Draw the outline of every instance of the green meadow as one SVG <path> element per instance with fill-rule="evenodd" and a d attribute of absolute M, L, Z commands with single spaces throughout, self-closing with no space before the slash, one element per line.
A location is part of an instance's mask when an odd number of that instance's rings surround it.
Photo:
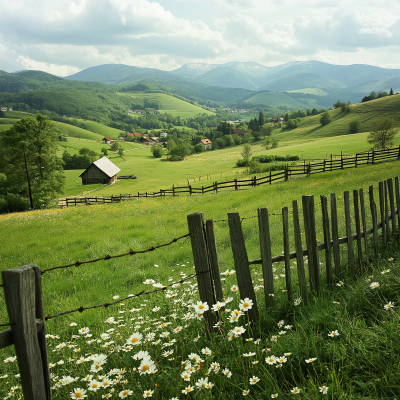
<path fill-rule="evenodd" d="M 174 116 L 181 116 L 181 118 L 186 118 L 193 117 L 200 113 L 204 113 L 212 115 L 213 113 L 200 107 L 179 99 L 170 95 L 163 93 L 152 93 L 130 92 L 118 92 L 118 95 L 125 96 L 132 98 L 132 99 L 137 98 L 141 99 L 146 98 L 158 100 L 161 104 L 160 112 L 168 113 Z"/>
<path fill-rule="evenodd" d="M 203 398 L 234 399 L 245 395 L 250 399 L 269 398 L 276 394 L 281 398 L 381 399 L 399 396 L 399 315 L 400 263 L 396 247 L 393 243 L 388 250 L 381 249 L 381 259 L 368 267 L 367 273 L 354 282 L 350 277 L 346 264 L 346 248 L 341 246 L 343 285 L 323 290 L 320 297 L 310 295 L 309 306 L 291 304 L 286 299 L 283 263 L 275 263 L 275 307 L 270 311 L 265 310 L 261 266 L 251 266 L 261 321 L 252 327 L 245 324 L 245 315 L 233 320 L 234 310 L 241 311 L 235 273 L 222 274 L 226 313 L 222 315 L 219 332 L 207 340 L 203 322 L 192 313 L 198 300 L 195 279 L 157 293 L 123 301 L 119 305 L 66 315 L 47 321 L 50 366 L 53 374 L 53 397 L 63 399 L 74 391 L 85 389 L 90 400 L 107 394 L 116 398 L 121 392 L 138 399 L 147 392 L 163 399 Z M 187 233 L 186 215 L 204 211 L 206 219 L 217 220 L 215 231 L 221 273 L 234 268 L 227 221 L 227 212 L 238 212 L 241 217 L 255 217 L 259 207 L 267 207 L 270 213 L 279 214 L 285 205 L 291 210 L 293 200 L 301 201 L 301 195 L 315 194 L 315 203 L 319 203 L 319 195 L 335 192 L 338 199 L 339 235 L 344 237 L 343 191 L 362 188 L 366 194 L 370 185 L 398 174 L 398 162 L 364 166 L 353 170 L 329 172 L 280 184 L 266 185 L 243 191 L 186 197 L 143 199 L 111 205 L 45 210 L 0 216 L 2 236 L 1 270 L 33 262 L 44 269 L 73 262 L 122 253 L 129 249 L 142 250 L 164 243 Z M 43 275 L 44 307 L 47 316 L 66 310 L 107 302 L 153 288 L 151 282 L 168 285 L 194 272 L 189 238 L 171 245 L 151 252 L 49 272 Z M 260 257 L 257 218 L 242 221 L 249 260 Z M 15 360 L 2 364 L 0 393 L 6 396 L 12 386 L 19 385 Z M 273 256 L 282 252 L 282 218 L 278 215 L 270 217 Z M 93 354 L 105 355 L 100 373 L 93 373 Z M 317 240 L 323 241 L 321 211 L 316 205 Z M 292 277 L 295 298 L 300 299 L 294 263 Z M 320 252 L 321 283 L 325 289 L 324 254 Z M 5 361 L 13 355 L 13 347 L 0 351 Z M 229 331 L 239 328 L 245 333 L 232 336 Z M 370 289 L 371 282 L 379 282 L 379 289 Z M 0 301 L 1 315 L 5 316 L 4 301 Z M 290 234 L 290 250 L 294 251 L 294 240 Z M 138 338 L 138 345 L 131 345 L 133 337 Z M 188 381 L 182 377 L 189 372 Z"/>

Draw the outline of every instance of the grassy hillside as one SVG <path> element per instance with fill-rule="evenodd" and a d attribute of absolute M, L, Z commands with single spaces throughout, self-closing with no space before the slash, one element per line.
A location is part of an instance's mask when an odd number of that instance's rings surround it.
<path fill-rule="evenodd" d="M 350 112 L 344 114 L 340 109 L 329 111 L 332 121 L 323 127 L 320 123 L 320 115 L 303 118 L 298 128 L 291 130 L 276 131 L 276 135 L 282 142 L 286 142 L 296 140 L 304 140 L 345 135 L 349 134 L 349 123 L 353 120 L 357 120 L 361 122 L 360 132 L 369 132 L 372 128 L 374 123 L 381 118 L 393 118 L 396 127 L 400 127 L 400 114 L 398 111 L 400 108 L 400 95 L 394 95 L 368 102 L 355 104 L 350 106 Z"/>
<path fill-rule="evenodd" d="M 84 125 L 86 130 L 93 132 L 103 137 L 108 136 L 106 137 L 110 137 L 113 139 L 117 139 L 120 135 L 121 131 L 119 130 L 94 121 L 78 119 L 78 121 Z"/>
<path fill-rule="evenodd" d="M 60 132 L 64 133 L 69 136 L 80 139 L 78 138 L 89 140 L 93 140 L 97 141 L 101 140 L 104 136 L 75 126 L 56 121 L 53 121 L 54 125 L 60 130 Z"/>
<path fill-rule="evenodd" d="M 128 98 L 141 98 L 139 99 L 146 98 L 158 100 L 161 104 L 160 112 L 166 112 L 171 114 L 174 116 L 180 116 L 184 118 L 192 117 L 200 113 L 205 113 L 209 115 L 214 114 L 209 111 L 185 101 L 181 100 L 169 95 L 162 93 L 151 93 L 129 92 L 119 92 L 118 94 L 123 97 Z"/>
<path fill-rule="evenodd" d="M 307 108 L 307 104 L 296 100 L 290 97 L 283 93 L 273 92 L 263 92 L 255 95 L 245 100 L 245 103 L 264 104 L 271 104 L 277 106 L 288 106 L 288 108 L 293 108 L 297 109 L 302 108 Z"/>

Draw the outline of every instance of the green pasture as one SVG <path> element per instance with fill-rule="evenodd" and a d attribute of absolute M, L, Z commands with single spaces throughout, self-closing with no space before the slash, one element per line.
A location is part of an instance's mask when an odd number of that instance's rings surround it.
<path fill-rule="evenodd" d="M 94 121 L 78 119 L 79 122 L 83 124 L 86 130 L 93 132 L 103 137 L 110 137 L 113 139 L 118 139 L 119 136 L 121 136 L 121 130 L 110 127 Z"/>
<path fill-rule="evenodd" d="M 80 128 L 76 126 L 56 121 L 53 121 L 54 125 L 63 133 L 74 138 L 90 140 L 101 140 L 104 136 L 98 134 L 93 132 L 91 132 L 85 129 Z"/>
<path fill-rule="evenodd" d="M 132 98 L 148 98 L 155 99 L 161 102 L 161 107 L 160 112 L 169 113 L 175 116 L 181 116 L 181 118 L 186 118 L 193 117 L 198 114 L 203 113 L 209 114 L 210 115 L 214 113 L 197 106 L 174 97 L 163 93 L 151 93 L 129 92 L 118 92 L 117 94 L 123 96 L 127 96 Z"/>
<path fill-rule="evenodd" d="M 292 130 L 275 130 L 274 135 L 283 142 L 314 139 L 324 137 L 331 137 L 349 134 L 349 123 L 353 120 L 357 120 L 361 122 L 360 132 L 370 132 L 373 128 L 373 124 L 378 120 L 382 118 L 392 118 L 396 127 L 400 127 L 400 115 L 399 111 L 400 105 L 400 95 L 394 95 L 364 103 L 355 104 L 350 106 L 350 112 L 343 112 L 339 109 L 329 111 L 332 121 L 323 127 L 320 123 L 321 114 L 305 118 L 301 120 L 299 127 Z"/>
<path fill-rule="evenodd" d="M 12 124 L 0 124 L 0 131 L 4 131 L 9 129 L 14 125 Z"/>
<path fill-rule="evenodd" d="M 99 195 L 105 195 L 125 193 L 150 192 L 170 188 L 174 185 L 186 186 L 189 180 L 190 184 L 198 187 L 211 185 L 214 181 L 224 181 L 242 177 L 245 169 L 236 167 L 236 161 L 242 157 L 243 144 L 216 151 L 208 151 L 190 156 L 180 162 L 168 162 L 165 155 L 162 159 L 155 159 L 152 155 L 149 148 L 144 148 L 124 153 L 123 159 L 117 155 L 110 154 L 109 158 L 121 169 L 120 175 L 136 175 L 138 179 L 134 180 L 121 180 L 110 186 L 105 186 L 95 193 Z M 278 148 L 267 150 L 261 144 L 253 144 L 252 149 L 253 156 L 266 155 L 297 155 L 305 160 L 319 159 L 331 156 L 329 154 L 340 155 L 341 150 L 346 155 L 367 151 L 371 146 L 367 141 L 367 133 L 316 139 L 305 142 L 282 142 Z M 66 195 L 81 193 L 87 189 L 76 180 L 76 186 L 67 183 Z M 75 139 L 76 152 L 79 146 L 85 147 L 86 141 L 77 142 Z M 395 141 L 396 146 L 400 144 L 400 134 Z M 67 182 L 71 178 L 67 177 Z"/>
<path fill-rule="evenodd" d="M 11 118 L 18 118 L 16 119 L 26 118 L 30 116 L 35 116 L 34 114 L 26 113 L 28 112 L 14 111 L 8 111 L 6 112 L 5 113 L 6 117 Z"/>
<path fill-rule="evenodd" d="M 173 291 L 172 299 L 167 299 L 162 292 L 125 301 L 119 305 L 66 315 L 46 322 L 46 333 L 60 336 L 58 340 L 49 338 L 49 361 L 54 364 L 63 359 L 64 364 L 53 367 L 51 372 L 59 377 L 71 375 L 80 381 L 53 391 L 53 398 L 67 398 L 74 387 L 88 387 L 81 379 L 91 373 L 89 364 L 76 365 L 76 360 L 91 353 L 107 354 L 108 358 L 102 374 L 113 368 L 127 367 L 124 386 L 115 386 L 117 395 L 122 388 L 132 389 L 134 398 L 140 398 L 145 390 L 152 389 L 162 398 L 190 398 L 180 393 L 188 384 L 180 378 L 182 363 L 192 351 L 204 358 L 204 373 L 194 373 L 190 385 L 207 372 L 211 360 L 200 353 L 202 348 L 210 347 L 214 355 L 211 359 L 230 369 L 233 374 L 231 380 L 211 371 L 208 377 L 214 384 L 213 399 L 234 399 L 242 396 L 242 391 L 250 389 L 249 399 L 258 399 L 278 393 L 280 398 L 289 398 L 294 387 L 301 389 L 299 398 L 369 399 L 392 398 L 399 395 L 399 349 L 398 326 L 400 321 L 398 311 L 400 280 L 398 262 L 387 262 L 391 254 L 382 251 L 380 263 L 354 284 L 348 273 L 345 245 L 340 247 L 344 286 L 324 290 L 320 297 L 310 295 L 309 306 L 294 306 L 286 300 L 283 263 L 273 264 L 277 278 L 274 282 L 275 308 L 267 313 L 263 289 L 257 292 L 260 323 L 247 331 L 246 337 L 262 340 L 259 346 L 240 339 L 227 341 L 227 331 L 233 327 L 223 316 L 223 330 L 209 341 L 205 337 L 203 322 L 183 317 L 192 301 L 199 301 L 194 287 L 185 284 Z M 267 207 L 270 213 L 279 214 L 285 205 L 292 211 L 292 201 L 297 200 L 301 209 L 301 196 L 313 194 L 318 205 L 320 196 L 335 192 L 338 200 L 339 236 L 345 236 L 343 191 L 363 188 L 366 194 L 370 184 L 377 188 L 378 181 L 398 175 L 398 161 L 321 174 L 280 184 L 268 185 L 237 192 L 223 192 L 203 196 L 144 199 L 109 205 L 46 210 L 0 216 L 1 238 L 0 270 L 34 262 L 43 269 L 89 259 L 157 246 L 187 233 L 187 214 L 204 211 L 206 219 L 226 220 L 227 213 L 238 212 L 241 217 L 255 217 L 259 207 Z M 167 285 L 194 271 L 189 238 L 152 252 L 48 272 L 42 278 L 45 314 L 51 315 L 65 310 L 112 301 L 115 295 L 122 297 L 153 288 L 143 283 L 148 278 Z M 153 327 L 156 321 L 172 322 L 167 331 L 179 326 L 184 329 L 180 335 L 172 333 L 170 337 L 176 339 L 173 356 L 168 359 L 161 354 L 165 349 L 144 343 L 133 349 L 132 353 L 117 352 L 114 346 L 123 344 L 134 331 L 162 333 Z M 216 222 L 215 232 L 221 272 L 234 269 L 227 221 Z M 140 375 L 132 373 L 132 366 L 122 359 L 140 350 L 149 351 L 159 368 L 155 376 Z M 249 260 L 260 257 L 257 218 L 243 220 L 242 224 Z M 282 251 L 282 217 L 270 215 L 272 255 L 280 255 Z M 4 363 L 0 375 L 10 376 L 0 387 L 0 394 L 7 395 L 10 387 L 18 384 L 16 363 Z M 89 327 L 93 340 L 111 328 L 113 345 L 89 344 L 84 336 L 73 337 L 81 327 Z M 235 274 L 223 281 L 224 297 L 233 296 L 229 309 L 238 308 L 238 295 L 229 289 L 238 282 Z M 265 357 L 270 354 L 281 355 L 286 352 L 290 353 L 281 369 L 266 364 Z M 316 215 L 317 240 L 323 241 L 321 210 L 317 204 Z M 254 284 L 259 285 L 262 277 L 260 265 L 250 267 Z M 62 342 L 69 342 L 81 350 L 78 354 L 70 347 L 58 352 L 54 346 Z M 370 274 L 381 285 L 381 289 L 373 291 L 365 281 Z M 295 267 L 292 263 L 292 280 L 295 298 L 299 297 Z M 321 284 L 325 288 L 324 253 L 320 252 Z M 277 323 L 282 320 L 293 327 L 283 334 Z M 13 354 L 13 347 L 0 351 L 3 360 Z M 293 228 L 290 215 L 290 250 L 294 251 Z M 389 300 L 395 304 L 394 310 L 386 311 L 382 308 Z M 249 386 L 251 376 L 261 378 L 259 385 Z M 111 315 L 118 321 L 115 326 L 104 323 Z M 324 385 L 330 389 L 325 397 L 318 389 Z M 329 338 L 327 333 L 338 330 L 340 337 Z M 4 301 L 0 301 L 1 315 L 6 315 Z M 90 399 L 106 392 L 88 393 Z M 316 358 L 311 365 L 304 361 L 310 358 Z M 242 355 L 254 351 L 250 359 Z M 160 307 L 159 313 L 150 310 L 156 306 Z M 367 225 L 372 226 L 368 210 Z M 272 335 L 278 335 L 277 342 L 272 341 Z M 379 216 L 379 201 L 375 190 Z M 192 341 L 200 334 L 200 341 Z M 206 391 L 204 399 L 212 394 Z M 245 325 L 242 318 L 238 326 Z"/>

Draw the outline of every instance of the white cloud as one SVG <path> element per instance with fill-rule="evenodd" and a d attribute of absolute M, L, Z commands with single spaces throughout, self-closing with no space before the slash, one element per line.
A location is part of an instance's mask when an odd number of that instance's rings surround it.
<path fill-rule="evenodd" d="M 400 43 L 400 3 L 394 0 L 269 0 L 153 0 L 22 0 L 14 0 L 1 4 L 0 22 L 0 69 L 11 71 L 22 67 L 40 69 L 60 75 L 103 63 L 117 63 L 171 70 L 186 62 L 204 62 L 219 63 L 231 61 L 255 61 L 268 65 L 297 60 L 326 58 L 343 62 L 353 62 L 387 65 L 397 65 L 396 56 L 387 51 Z"/>
<path fill-rule="evenodd" d="M 31 70 L 38 70 L 46 72 L 54 75 L 61 76 L 66 76 L 71 75 L 77 72 L 79 72 L 79 68 L 73 67 L 73 66 L 53 64 L 49 63 L 39 62 L 31 59 L 27 57 L 21 55 L 16 60 L 24 69 Z"/>

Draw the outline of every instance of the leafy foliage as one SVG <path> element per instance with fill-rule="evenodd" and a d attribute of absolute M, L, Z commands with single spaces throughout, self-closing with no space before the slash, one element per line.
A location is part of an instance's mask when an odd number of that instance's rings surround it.
<path fill-rule="evenodd" d="M 374 145 L 374 148 L 379 149 L 383 149 L 387 147 L 392 147 L 394 143 L 394 138 L 397 134 L 398 130 L 394 128 L 394 124 L 393 119 L 387 118 L 385 119 L 381 119 L 375 123 L 373 129 L 368 136 L 368 142 Z"/>
<path fill-rule="evenodd" d="M 28 189 L 27 172 L 24 159 L 25 152 L 32 191 L 32 195 L 34 208 L 40 208 L 47 207 L 63 190 L 65 179 L 62 167 L 62 160 L 56 156 L 58 134 L 48 117 L 38 114 L 36 118 L 21 119 L 10 129 L 0 134 L 0 170 L 7 178 L 2 180 L 0 192 L 4 196 L 11 194 L 16 195 L 5 197 L 9 204 L 9 198 L 17 196 L 23 199 L 28 198 Z"/>

